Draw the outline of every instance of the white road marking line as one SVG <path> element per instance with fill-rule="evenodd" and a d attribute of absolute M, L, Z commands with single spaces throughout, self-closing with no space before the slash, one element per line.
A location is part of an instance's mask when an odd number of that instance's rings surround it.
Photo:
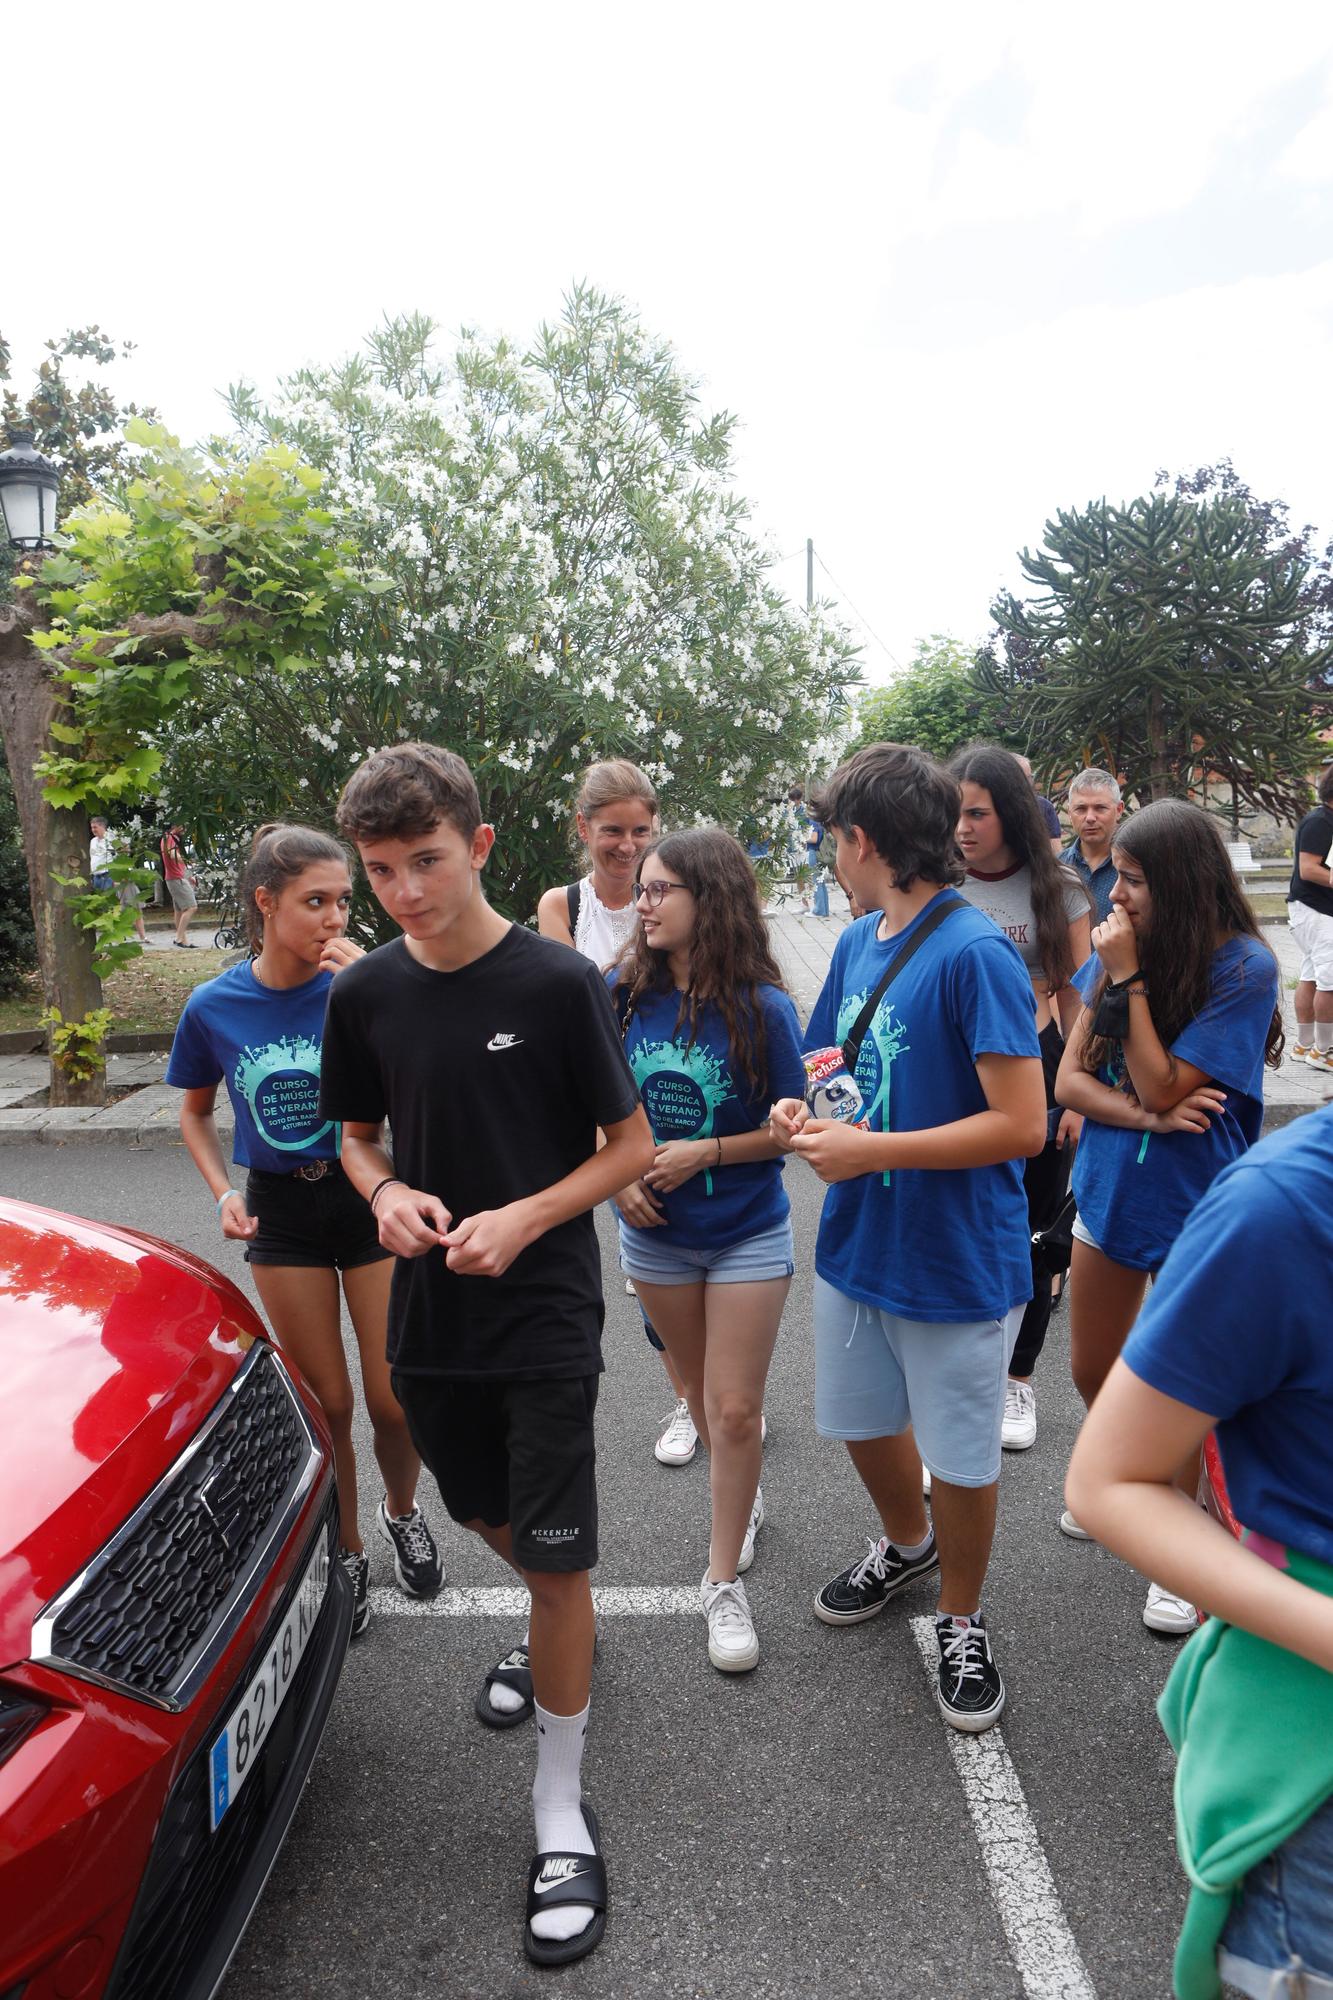
<path fill-rule="evenodd" d="M 411 1600 L 392 1587 L 374 1587 L 369 1593 L 372 1610 L 380 1616 L 430 1617 L 527 1617 L 529 1608 L 528 1592 L 520 1587 L 445 1588 L 433 1600 Z M 699 1586 L 680 1587 L 600 1588 L 593 1589 L 594 1610 L 601 1617 L 622 1617 L 699 1615 Z"/>
<path fill-rule="evenodd" d="M 998 1726 L 973 1737 L 944 1724 L 944 1731 L 981 1851 L 990 1889 L 1028 2000 L 1096 2000 L 1095 1991 L 1062 1908 L 1051 1871 L 1026 1802 L 1022 1787 Z M 920 1616 L 911 1619 L 912 1630 L 933 1690 L 936 1683 L 939 1656 L 932 1617 Z"/>

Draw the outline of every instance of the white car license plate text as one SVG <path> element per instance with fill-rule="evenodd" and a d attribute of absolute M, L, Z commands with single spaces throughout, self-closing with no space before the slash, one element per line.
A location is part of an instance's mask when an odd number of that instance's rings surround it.
<path fill-rule="evenodd" d="M 252 1680 L 210 1749 L 210 1805 L 212 1830 L 216 1830 L 252 1770 L 288 1690 L 318 1616 L 327 1586 L 330 1566 L 327 1537 L 323 1534 L 287 1613 Z"/>

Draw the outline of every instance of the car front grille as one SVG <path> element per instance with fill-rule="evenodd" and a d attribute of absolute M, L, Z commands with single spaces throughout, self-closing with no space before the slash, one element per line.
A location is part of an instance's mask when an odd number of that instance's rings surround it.
<path fill-rule="evenodd" d="M 107 1993 L 107 2000 L 196 2000 L 215 1991 L 265 1879 L 297 1803 L 331 1703 L 350 1630 L 350 1595 L 337 1580 L 336 1561 L 326 1598 L 274 1724 L 240 1791 L 215 1832 L 210 1827 L 210 1732 L 189 1759 L 167 1798 L 147 1867 Z M 283 1620 L 320 1534 L 325 1538 L 332 1562 L 337 1552 L 336 1496 L 332 1492 L 281 1602 L 227 1698 L 245 1686 Z"/>
<path fill-rule="evenodd" d="M 228 1389 L 180 1458 L 89 1567 L 48 1606 L 33 1632 L 32 1657 L 171 1710 L 188 1703 L 225 1647 L 249 1601 L 250 1587 L 294 1522 L 319 1469 L 321 1449 L 283 1367 L 263 1343 L 255 1343 Z"/>

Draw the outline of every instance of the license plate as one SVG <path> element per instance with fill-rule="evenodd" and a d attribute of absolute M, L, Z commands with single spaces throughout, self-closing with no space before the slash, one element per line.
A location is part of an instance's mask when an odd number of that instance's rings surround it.
<path fill-rule="evenodd" d="M 323 1533 L 286 1615 L 265 1656 L 209 1752 L 211 1777 L 210 1805 L 212 1830 L 216 1830 L 259 1760 L 259 1754 L 285 1698 L 320 1611 L 328 1583 L 330 1564 L 327 1539 Z"/>

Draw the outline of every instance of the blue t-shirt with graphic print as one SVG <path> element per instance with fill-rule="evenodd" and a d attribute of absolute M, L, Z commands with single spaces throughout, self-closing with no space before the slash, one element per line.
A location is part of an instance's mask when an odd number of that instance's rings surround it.
<path fill-rule="evenodd" d="M 1218 1419 L 1217 1436 L 1233 1510 L 1245 1527 L 1325 1563 L 1333 1563 L 1333 1476 L 1327 1443 L 1333 1431 L 1333 1344 L 1328 1331 L 1327 1283 L 1333 1260 L 1333 1107 L 1300 1119 L 1263 1140 L 1245 1158 L 1225 1169 L 1191 1213 L 1124 1348 L 1123 1359 L 1136 1376 L 1159 1392 Z"/>
<path fill-rule="evenodd" d="M 688 1025 L 677 1028 L 681 997 L 678 992 L 642 995 L 629 1018 L 624 1047 L 658 1145 L 677 1139 L 720 1138 L 751 1132 L 765 1124 L 771 1102 L 782 1096 L 802 1096 L 805 1086 L 798 1017 L 790 997 L 778 987 L 763 985 L 758 990 L 766 1037 L 767 1087 L 756 1095 L 733 1060 L 724 1016 L 714 1003 L 706 1003 L 700 1013 L 696 1038 L 687 1048 Z M 668 1245 L 726 1248 L 783 1223 L 789 1212 L 780 1158 L 705 1168 L 665 1195 L 658 1194 L 666 1220 L 646 1233 Z M 607 979 L 619 1009 L 623 1004 L 614 973 Z M 621 1218 L 622 1231 L 632 1227 Z"/>
<path fill-rule="evenodd" d="M 826 1194 L 816 1250 L 816 1271 L 835 1290 L 904 1318 L 933 1324 L 999 1319 L 1031 1296 L 1031 1254 L 1021 1159 L 989 1166 L 947 1170 L 899 1168 L 834 1184 Z M 864 1038 L 855 1071 L 874 1131 L 926 1131 L 988 1109 L 975 1063 L 983 1054 L 1039 1058 L 1032 985 L 1016 948 L 982 912 L 968 907 L 956 912 L 929 937 L 890 985 Z M 862 918 L 841 933 L 805 1036 L 807 1050 L 842 1044 L 890 962 L 938 899 L 934 897 L 903 931 L 881 943 L 877 912 Z"/>
<path fill-rule="evenodd" d="M 1131 1268 L 1152 1272 L 1162 1264 L 1193 1208 L 1221 1170 L 1255 1143 L 1262 1127 L 1264 1045 L 1278 994 L 1278 970 L 1272 951 L 1258 939 L 1240 935 L 1226 941 L 1214 954 L 1211 999 L 1170 1045 L 1170 1053 L 1200 1070 L 1227 1093 L 1226 1104 L 1204 1132 L 1150 1134 L 1085 1119 L 1071 1180 L 1081 1221 L 1106 1256 Z M 1095 952 L 1075 974 L 1073 983 L 1087 1001 L 1102 970 Z M 1121 1052 L 1099 1070 L 1098 1080 L 1115 1088 L 1129 1088 Z"/>
<path fill-rule="evenodd" d="M 325 1011 L 333 974 L 323 970 L 297 988 L 275 990 L 262 986 L 248 959 L 192 991 L 177 1027 L 166 1076 L 167 1083 L 187 1090 L 225 1082 L 235 1113 L 234 1159 L 239 1165 L 287 1175 L 306 1162 L 339 1157 L 339 1126 L 319 1113 L 319 1087 Z"/>

